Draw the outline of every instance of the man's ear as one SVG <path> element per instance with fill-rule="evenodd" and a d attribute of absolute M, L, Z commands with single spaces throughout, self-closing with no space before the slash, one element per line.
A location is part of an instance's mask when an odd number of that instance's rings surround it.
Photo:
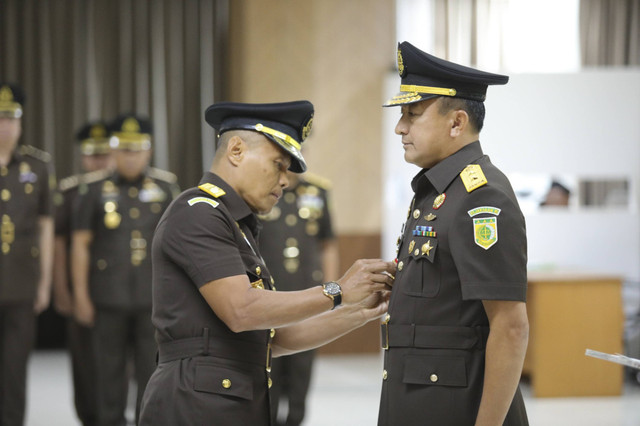
<path fill-rule="evenodd" d="M 235 166 L 239 165 L 244 157 L 247 147 L 247 145 L 241 137 L 235 134 L 227 143 L 227 147 L 226 151 L 227 157 L 230 163 Z"/>
<path fill-rule="evenodd" d="M 457 137 L 463 134 L 465 130 L 469 124 L 469 117 L 466 111 L 461 109 L 457 110 L 451 111 L 453 115 L 452 120 L 452 125 L 450 131 L 450 136 L 453 138 Z"/>

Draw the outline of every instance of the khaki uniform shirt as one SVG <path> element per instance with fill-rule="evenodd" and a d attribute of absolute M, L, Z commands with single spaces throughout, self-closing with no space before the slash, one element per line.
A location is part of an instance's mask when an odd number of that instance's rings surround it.
<path fill-rule="evenodd" d="M 0 236 L 1 240 L 0 263 L 0 304 L 11 303 L 29 303 L 34 300 L 38 281 L 40 277 L 39 217 L 53 215 L 52 190 L 56 185 L 48 154 L 30 146 L 21 145 L 15 150 L 7 166 L 0 167 Z"/>

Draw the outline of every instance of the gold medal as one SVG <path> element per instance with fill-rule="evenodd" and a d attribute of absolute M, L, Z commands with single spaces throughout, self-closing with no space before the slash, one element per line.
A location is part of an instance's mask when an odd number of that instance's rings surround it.
<path fill-rule="evenodd" d="M 418 219 L 420 215 L 420 211 L 419 209 L 415 209 L 413 213 L 413 217 L 414 219 Z"/>
<path fill-rule="evenodd" d="M 114 229 L 118 228 L 121 222 L 121 215 L 114 211 L 110 211 L 112 212 L 107 212 L 104 217 L 104 223 L 107 229 Z"/>
<path fill-rule="evenodd" d="M 428 242 L 422 245 L 421 250 L 422 254 L 427 254 L 425 255 L 429 256 L 430 252 L 433 248 L 433 246 L 431 246 L 430 241 L 426 241 Z"/>

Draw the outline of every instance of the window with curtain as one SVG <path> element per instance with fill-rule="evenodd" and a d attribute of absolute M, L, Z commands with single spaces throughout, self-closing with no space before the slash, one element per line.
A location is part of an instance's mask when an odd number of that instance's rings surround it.
<path fill-rule="evenodd" d="M 212 158 L 214 133 L 203 120 L 203 110 L 213 102 L 224 98 L 223 58 L 225 54 L 228 0 L 0 0 L 0 79 L 16 82 L 25 88 L 27 99 L 24 116 L 22 143 L 34 145 L 52 153 L 59 177 L 78 171 L 74 136 L 76 130 L 89 120 L 110 119 L 123 112 L 133 112 L 150 117 L 154 127 L 154 165 L 177 173 L 182 187 L 195 184 Z"/>

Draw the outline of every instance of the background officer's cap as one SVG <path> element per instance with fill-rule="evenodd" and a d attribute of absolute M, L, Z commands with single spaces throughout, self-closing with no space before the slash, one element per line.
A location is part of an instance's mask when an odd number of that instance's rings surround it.
<path fill-rule="evenodd" d="M 23 111 L 23 106 L 25 99 L 24 91 L 18 86 L 14 84 L 4 82 L 0 82 L 0 117 L 13 118 L 21 118 Z"/>
<path fill-rule="evenodd" d="M 257 131 L 287 151 L 293 158 L 289 169 L 294 172 L 299 173 L 306 171 L 307 167 L 301 152 L 301 144 L 309 134 L 311 130 L 314 110 L 312 104 L 307 101 L 294 101 L 292 102 L 261 104 L 252 104 L 228 102 L 222 102 L 211 105 L 205 112 L 205 119 L 220 135 L 229 130 L 246 130 Z"/>
<path fill-rule="evenodd" d="M 81 153 L 84 155 L 93 155 L 108 154 L 110 151 L 110 146 L 109 133 L 106 122 L 101 121 L 96 121 L 88 123 L 77 132 L 76 137 L 80 145 Z"/>
<path fill-rule="evenodd" d="M 115 118 L 108 128 L 111 134 L 110 145 L 112 149 L 119 149 L 133 151 L 145 151 L 151 149 L 152 129 L 151 123 L 147 118 L 133 114 L 122 114 Z"/>
<path fill-rule="evenodd" d="M 441 59 L 422 51 L 406 41 L 398 44 L 397 63 L 401 81 L 400 92 L 382 106 L 393 106 L 413 103 L 439 96 L 447 96 L 480 101 L 485 101 L 487 85 L 502 85 L 508 82 L 508 76 L 485 72 L 457 64 Z"/>

